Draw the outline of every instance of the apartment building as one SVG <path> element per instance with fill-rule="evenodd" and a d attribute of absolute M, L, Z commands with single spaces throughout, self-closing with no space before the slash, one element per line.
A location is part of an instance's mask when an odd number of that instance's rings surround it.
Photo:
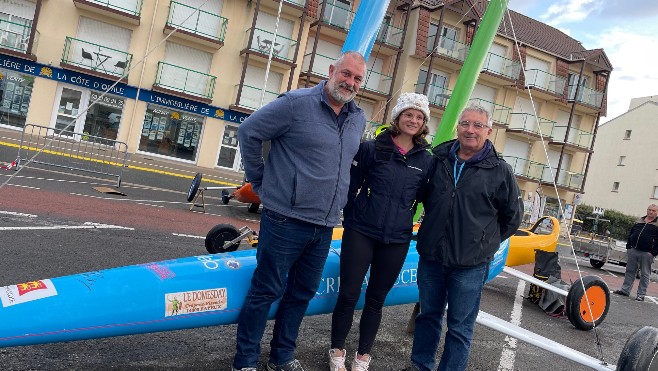
<path fill-rule="evenodd" d="M 0 0 L 0 128 L 21 131 L 26 123 L 62 129 L 75 119 L 73 127 L 83 141 L 86 134 L 126 142 L 130 151 L 203 166 L 241 170 L 236 128 L 249 114 L 287 90 L 312 86 L 328 76 L 329 64 L 338 56 L 359 5 L 359 0 L 150 0 Z M 605 93 L 612 68 L 603 50 L 585 50 L 581 44 L 558 30 L 512 11 L 502 24 L 488 54 L 472 98 L 494 111 L 495 127 L 491 139 L 515 171 L 527 202 L 539 191 L 545 214 L 558 215 L 557 200 L 572 204 L 575 194 L 582 193 L 599 117 L 605 114 Z M 430 122 L 431 134 L 435 134 L 484 11 L 483 1 L 391 0 L 367 63 L 368 72 L 357 101 L 369 119 L 367 135 L 390 118 L 391 102 L 403 91 L 423 92 L 430 97 L 432 118 Z M 95 105 L 90 105 L 111 87 L 110 91 Z"/>
<path fill-rule="evenodd" d="M 658 204 L 658 163 L 653 155 L 658 145 L 658 137 L 656 133 L 656 117 L 658 117 L 658 96 L 632 98 L 627 112 L 603 124 L 599 128 L 594 149 L 597 154 L 591 162 L 588 174 L 588 180 L 583 198 L 584 203 L 593 206 L 620 211 L 629 215 L 644 215 L 647 205 Z"/>

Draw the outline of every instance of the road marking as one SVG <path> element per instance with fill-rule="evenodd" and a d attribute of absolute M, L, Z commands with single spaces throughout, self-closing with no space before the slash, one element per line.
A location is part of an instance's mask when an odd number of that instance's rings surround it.
<path fill-rule="evenodd" d="M 81 229 L 114 229 L 131 230 L 135 230 L 134 228 L 112 225 L 103 224 L 97 223 L 87 222 L 82 225 L 74 226 L 76 225 L 66 225 L 44 226 L 15 227 L 0 227 L 0 231 L 32 230 L 58 230 Z"/>
<path fill-rule="evenodd" d="M 191 235 L 186 234 L 172 233 L 172 235 L 181 237 L 185 237 L 199 239 L 203 239 L 207 238 L 205 236 L 201 236 Z"/>
<path fill-rule="evenodd" d="M 37 215 L 21 213 L 16 212 L 4 211 L 0 211 L 0 214 L 15 216 L 22 217 L 26 217 L 33 218 L 37 217 Z"/>
<path fill-rule="evenodd" d="M 515 357 L 517 345 L 517 339 L 509 336 L 506 336 L 498 368 L 498 371 L 513 371 L 514 369 Z M 519 280 L 519 283 L 517 287 L 514 304 L 510 318 L 510 323 L 520 326 L 521 322 L 523 301 L 523 296 L 526 284 L 524 280 Z"/>
<path fill-rule="evenodd" d="M 614 277 L 616 277 L 618 276 L 613 273 L 605 269 L 602 269 L 609 274 Z"/>

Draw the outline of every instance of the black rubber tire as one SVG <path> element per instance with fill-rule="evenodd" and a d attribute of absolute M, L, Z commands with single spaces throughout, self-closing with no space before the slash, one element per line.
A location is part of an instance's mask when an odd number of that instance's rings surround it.
<path fill-rule="evenodd" d="M 590 259 L 590 265 L 594 268 L 599 269 L 603 267 L 605 263 L 604 261 L 594 259 Z"/>
<path fill-rule="evenodd" d="M 221 253 L 232 252 L 237 250 L 240 243 L 237 242 L 226 248 L 224 248 L 225 242 L 235 239 L 239 236 L 239 231 L 233 226 L 229 224 L 218 224 L 209 231 L 205 240 L 205 246 L 207 251 L 212 254 Z"/>
<path fill-rule="evenodd" d="M 259 203 L 250 203 L 248 206 L 248 212 L 253 213 L 257 213 L 259 209 L 260 205 Z"/>
<path fill-rule="evenodd" d="M 618 371 L 633 371 L 637 370 L 654 371 L 658 371 L 658 329 L 650 326 L 645 326 L 631 335 L 627 341 L 620 355 L 616 369 Z"/>
<path fill-rule="evenodd" d="M 196 173 L 195 177 L 193 178 L 192 182 L 188 191 L 187 200 L 188 202 L 192 202 L 194 199 L 197 193 L 201 183 L 202 179 L 202 173 L 198 172 L 200 173 Z"/>
<path fill-rule="evenodd" d="M 229 192 L 226 190 L 222 190 L 221 193 L 221 198 L 222 204 L 226 205 L 229 203 L 230 197 Z"/>
<path fill-rule="evenodd" d="M 602 323 L 607 315 L 610 305 L 610 292 L 606 283 L 600 278 L 596 276 L 586 276 L 582 278 L 582 285 L 580 279 L 575 281 L 570 288 L 566 299 L 565 312 L 570 322 L 579 330 L 588 331 Z M 581 304 L 585 297 L 585 293 L 583 290 L 583 285 L 587 291 L 591 309 L 594 314 L 592 317 L 594 324 L 592 324 L 591 320 L 583 317 L 587 312 L 587 307 L 581 308 Z"/>

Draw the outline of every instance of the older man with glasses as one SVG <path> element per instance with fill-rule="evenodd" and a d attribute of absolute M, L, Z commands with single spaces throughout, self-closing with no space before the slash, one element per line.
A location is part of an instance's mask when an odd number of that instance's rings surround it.
<path fill-rule="evenodd" d="M 658 205 L 652 204 L 647 207 L 647 214 L 637 220 L 629 232 L 626 245 L 627 251 L 627 261 L 624 281 L 622 285 L 621 289 L 613 291 L 616 295 L 629 296 L 639 267 L 641 275 L 637 291 L 636 301 L 644 301 L 650 278 L 652 262 L 658 254 Z"/>
<path fill-rule="evenodd" d="M 415 320 L 415 330 L 411 359 L 414 369 L 426 371 L 435 370 L 436 355 L 442 331 L 443 316 L 447 305 L 447 329 L 444 350 L 437 370 L 454 371 L 465 370 L 468 362 L 474 325 L 479 309 L 482 289 L 488 274 L 488 266 L 500 243 L 514 234 L 521 222 L 523 211 L 523 205 L 518 186 L 511 167 L 500 157 L 489 139 L 492 129 L 491 113 L 481 106 L 469 106 L 461 113 L 457 128 L 457 139 L 440 144 L 433 151 L 437 161 L 434 173 L 429 176 L 428 191 L 424 199 L 425 215 L 418 234 L 417 249 L 419 253 L 418 276 L 420 311 Z"/>

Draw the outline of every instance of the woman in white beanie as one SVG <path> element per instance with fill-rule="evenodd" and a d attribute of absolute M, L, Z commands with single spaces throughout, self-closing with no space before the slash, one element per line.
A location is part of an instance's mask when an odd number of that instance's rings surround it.
<path fill-rule="evenodd" d="M 352 324 L 354 309 L 359 298 L 366 273 L 370 268 L 370 273 L 360 325 L 359 345 L 351 367 L 351 371 L 367 371 L 371 358 L 370 353 L 379 327 L 384 300 L 397 279 L 407 254 L 412 235 L 413 217 L 416 210 L 418 195 L 426 184 L 433 161 L 425 136 L 429 133 L 427 126 L 430 114 L 428 98 L 424 95 L 413 93 L 402 93 L 392 111 L 392 125 L 372 140 L 362 143 L 351 167 L 351 178 L 347 204 L 344 209 L 344 230 L 340 260 L 340 287 L 337 301 L 332 318 L 331 348 L 329 352 L 330 371 L 346 371 L 345 362 L 346 356 L 345 341 Z"/>

